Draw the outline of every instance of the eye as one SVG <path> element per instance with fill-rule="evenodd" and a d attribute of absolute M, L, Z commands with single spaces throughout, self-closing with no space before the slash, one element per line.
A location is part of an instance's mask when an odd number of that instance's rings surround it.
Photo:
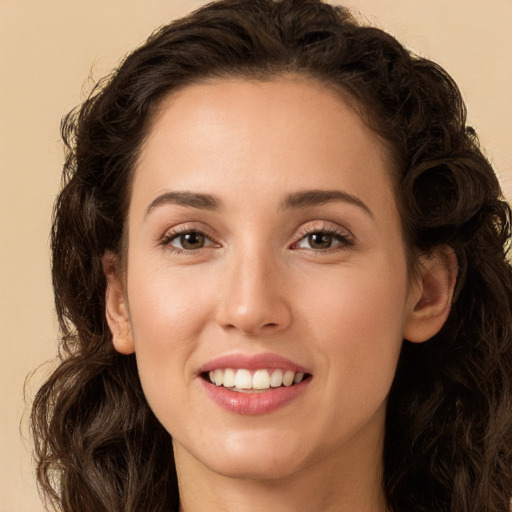
<path fill-rule="evenodd" d="M 321 249 L 329 249 L 340 244 L 340 240 L 337 238 L 335 234 L 326 232 L 314 232 L 316 233 L 311 233 L 306 236 L 299 241 L 298 247 L 302 248 Z"/>
<path fill-rule="evenodd" d="M 183 231 L 183 232 L 166 236 L 163 241 L 163 245 L 173 249 L 185 251 L 192 251 L 215 245 L 213 241 L 208 236 L 201 232 L 196 230 Z"/>
<path fill-rule="evenodd" d="M 319 252 L 329 252 L 351 248 L 354 244 L 354 240 L 352 235 L 347 231 L 337 226 L 324 226 L 318 225 L 307 226 L 299 231 L 296 242 L 290 247 L 293 249 L 302 249 Z"/>

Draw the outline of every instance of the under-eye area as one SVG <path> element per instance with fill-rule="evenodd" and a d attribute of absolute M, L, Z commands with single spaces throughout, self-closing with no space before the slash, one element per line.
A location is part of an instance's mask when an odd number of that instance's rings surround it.
<path fill-rule="evenodd" d="M 235 392 L 263 392 L 283 387 L 288 387 L 296 385 L 312 378 L 312 374 L 281 369 L 261 369 L 253 370 L 243 369 L 223 368 L 201 373 L 201 377 L 209 383 L 219 387 L 223 387 Z"/>

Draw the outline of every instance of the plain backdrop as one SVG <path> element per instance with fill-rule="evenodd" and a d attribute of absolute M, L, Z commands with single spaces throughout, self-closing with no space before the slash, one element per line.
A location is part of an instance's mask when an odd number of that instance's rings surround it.
<path fill-rule="evenodd" d="M 27 413 L 34 392 L 50 369 L 48 365 L 39 368 L 28 383 L 24 398 L 24 384 L 27 374 L 56 355 L 56 331 L 49 268 L 48 236 L 52 206 L 59 184 L 62 159 L 59 126 L 61 116 L 84 99 L 93 82 L 109 72 L 126 52 L 141 43 L 154 28 L 205 3 L 198 0 L 0 0 L 0 369 L 1 397 L 0 422 L 0 512 L 39 512 L 43 510 L 35 487 L 27 428 Z M 512 0 L 347 0 L 346 4 L 356 9 L 370 22 L 388 30 L 417 53 L 437 61 L 450 72 L 460 86 L 468 105 L 469 122 L 477 131 L 489 157 L 494 163 L 508 197 L 512 197 L 512 146 L 510 142 L 512 107 Z"/>

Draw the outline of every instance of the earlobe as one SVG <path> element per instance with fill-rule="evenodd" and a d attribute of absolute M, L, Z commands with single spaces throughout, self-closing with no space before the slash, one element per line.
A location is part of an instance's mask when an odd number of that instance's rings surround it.
<path fill-rule="evenodd" d="M 434 247 L 430 253 L 420 256 L 418 276 L 411 289 L 411 299 L 404 328 L 403 337 L 411 342 L 418 343 L 426 341 L 439 332 L 447 319 L 450 312 L 458 270 L 457 258 L 453 249 L 445 244 Z"/>
<path fill-rule="evenodd" d="M 107 322 L 111 331 L 114 348 L 119 352 L 123 354 L 131 354 L 135 352 L 132 336 L 129 318 L 128 308 L 124 292 L 123 284 L 119 269 L 118 258 L 115 254 L 108 252 L 102 257 L 102 263 L 107 282 L 105 302 L 106 313 Z"/>

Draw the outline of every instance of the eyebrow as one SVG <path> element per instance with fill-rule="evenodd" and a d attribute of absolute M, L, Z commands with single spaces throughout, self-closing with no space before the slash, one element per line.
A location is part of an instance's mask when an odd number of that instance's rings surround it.
<path fill-rule="evenodd" d="M 281 209 L 300 209 L 336 201 L 342 201 L 357 206 L 373 217 L 373 213 L 365 203 L 355 196 L 346 192 L 338 190 L 307 190 L 293 193 L 287 196 L 281 204 Z M 154 209 L 160 206 L 171 204 L 199 209 L 214 210 L 218 210 L 220 206 L 220 201 L 215 197 L 209 194 L 199 193 L 187 191 L 171 191 L 162 194 L 155 198 L 149 205 L 146 210 L 145 215 L 149 215 Z"/>
<path fill-rule="evenodd" d="M 342 201 L 357 206 L 373 217 L 373 214 L 369 207 L 361 200 L 357 197 L 344 191 L 336 190 L 307 190 L 305 191 L 300 191 L 289 195 L 281 205 L 283 209 L 297 209 L 315 206 L 335 201 Z"/>
<path fill-rule="evenodd" d="M 170 204 L 200 209 L 215 210 L 219 208 L 219 201 L 214 196 L 207 194 L 184 191 L 174 191 L 170 192 L 167 192 L 156 197 L 148 206 L 145 213 L 146 217 L 151 211 L 160 206 Z"/>

